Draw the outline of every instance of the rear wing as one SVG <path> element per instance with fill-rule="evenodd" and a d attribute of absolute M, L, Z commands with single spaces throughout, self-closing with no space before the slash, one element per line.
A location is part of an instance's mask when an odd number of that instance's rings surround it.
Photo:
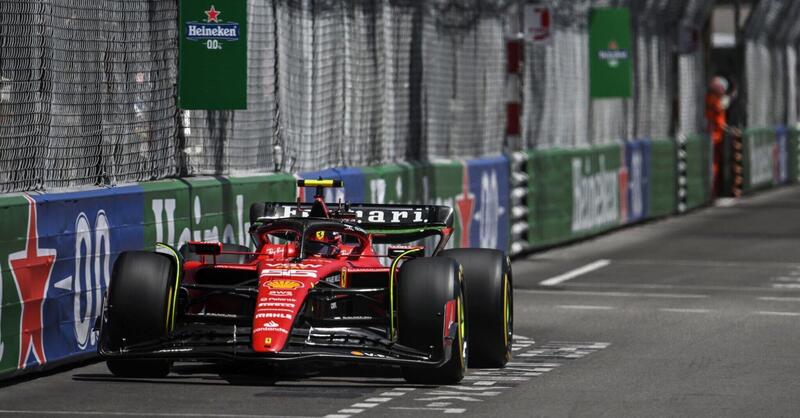
<path fill-rule="evenodd" d="M 393 229 L 426 228 L 430 227 L 453 228 L 453 209 L 447 206 L 431 205 L 360 204 L 338 204 L 332 203 L 328 204 L 331 218 L 356 223 L 362 228 L 368 231 L 375 230 L 380 230 L 388 232 Z M 281 202 L 253 203 L 250 212 L 250 222 L 254 224 L 276 219 L 302 217 L 309 217 L 313 203 Z"/>

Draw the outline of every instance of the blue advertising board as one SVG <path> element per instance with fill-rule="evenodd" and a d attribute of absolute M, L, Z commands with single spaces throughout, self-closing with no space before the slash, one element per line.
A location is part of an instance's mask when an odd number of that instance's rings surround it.
<path fill-rule="evenodd" d="M 649 214 L 649 201 L 650 175 L 652 148 L 650 140 L 638 140 L 625 143 L 625 163 L 627 171 L 627 190 L 623 192 L 627 201 L 627 205 L 626 222 L 630 223 L 639 221 L 645 219 Z"/>
<path fill-rule="evenodd" d="M 489 158 L 470 160 L 465 161 L 466 168 L 465 173 L 467 177 L 465 181 L 474 200 L 473 212 L 469 228 L 469 235 L 468 239 L 470 247 L 493 248 L 508 251 L 509 247 L 510 197 L 510 162 L 508 158 L 503 156 Z"/>
<path fill-rule="evenodd" d="M 101 313 L 103 296 L 110 279 L 111 269 L 119 251 L 143 249 L 143 195 L 140 187 L 132 186 L 97 191 L 36 195 L 31 196 L 37 208 L 31 212 L 37 233 L 29 235 L 25 254 L 12 254 L 10 260 L 24 264 L 32 255 L 44 262 L 44 268 L 36 268 L 20 269 L 31 280 L 41 284 L 43 302 L 41 306 L 41 338 L 32 338 L 31 348 L 22 354 L 26 365 L 55 361 L 82 352 L 96 351 L 97 336 L 93 329 L 96 317 Z"/>

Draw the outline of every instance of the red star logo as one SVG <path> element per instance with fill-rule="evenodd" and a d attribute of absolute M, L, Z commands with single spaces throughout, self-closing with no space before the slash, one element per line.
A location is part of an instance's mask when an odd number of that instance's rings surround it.
<path fill-rule="evenodd" d="M 609 44 L 609 49 L 613 50 L 617 50 L 618 49 L 618 45 L 616 41 L 617 40 L 611 40 Z M 213 5 L 212 8 L 213 10 Z"/>
<path fill-rule="evenodd" d="M 222 12 L 216 10 L 214 5 L 211 5 L 210 10 L 208 10 L 204 12 L 207 16 L 207 23 L 209 23 L 213 22 L 218 23 L 218 17 L 221 13 Z"/>
<path fill-rule="evenodd" d="M 461 234 L 460 247 L 469 247 L 470 241 L 470 227 L 472 220 L 473 212 L 475 201 L 474 195 L 469 190 L 469 179 L 467 166 L 464 165 L 462 180 L 462 193 L 456 196 L 456 207 L 459 213 L 460 224 L 461 228 Z"/>
<path fill-rule="evenodd" d="M 46 363 L 43 341 L 43 305 L 52 270 L 56 257 L 56 251 L 52 249 L 39 249 L 38 244 L 37 217 L 36 203 L 30 196 L 24 195 L 29 204 L 28 229 L 27 234 L 26 249 L 9 255 L 9 263 L 21 302 L 20 346 L 18 367 L 21 369 L 26 367 L 27 360 L 31 352 L 40 365 Z"/>

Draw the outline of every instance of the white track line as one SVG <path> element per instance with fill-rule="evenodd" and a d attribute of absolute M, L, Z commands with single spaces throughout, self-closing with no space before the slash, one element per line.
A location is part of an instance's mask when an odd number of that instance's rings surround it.
<path fill-rule="evenodd" d="M 660 298 L 683 299 L 693 299 L 708 298 L 708 295 L 698 294 L 663 293 L 649 293 L 627 292 L 584 291 L 564 290 L 545 290 L 525 289 L 515 288 L 514 293 L 525 293 L 553 295 L 572 295 L 593 296 L 616 297 L 645 297 Z"/>
<path fill-rule="evenodd" d="M 567 272 L 560 275 L 549 278 L 540 282 L 539 285 L 544 286 L 554 286 L 571 279 L 590 272 L 604 267 L 610 264 L 610 260 L 605 259 L 601 259 L 576 269 Z"/>
<path fill-rule="evenodd" d="M 756 314 L 760 315 L 781 316 L 800 316 L 800 313 L 794 312 L 786 312 L 766 311 L 757 311 Z"/>
<path fill-rule="evenodd" d="M 312 418 L 310 417 L 270 415 L 253 415 L 231 414 L 197 413 L 168 413 L 146 412 L 131 412 L 109 411 L 74 411 L 52 410 L 10 410 L 0 409 L 0 415 L 4 414 L 21 415 L 52 415 L 81 416 L 143 416 L 166 417 L 200 417 L 223 418 L 236 418 L 240 417 L 249 418 L 277 418 L 281 417 L 294 418 Z"/>
<path fill-rule="evenodd" d="M 611 310 L 616 308 L 609 306 L 607 306 L 585 305 L 557 305 L 558 308 L 567 309 L 590 310 Z"/>
<path fill-rule="evenodd" d="M 800 302 L 800 297 L 758 297 L 757 300 L 766 301 L 787 302 Z"/>
<path fill-rule="evenodd" d="M 679 308 L 661 308 L 657 310 L 664 312 L 687 313 L 709 313 L 713 311 L 709 309 L 701 309 Z"/>

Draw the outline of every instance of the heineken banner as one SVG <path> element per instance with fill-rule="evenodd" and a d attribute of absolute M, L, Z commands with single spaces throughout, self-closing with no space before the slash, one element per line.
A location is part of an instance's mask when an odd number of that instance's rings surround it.
<path fill-rule="evenodd" d="M 626 98 L 631 97 L 632 83 L 632 69 L 630 19 L 628 8 L 596 8 L 591 11 L 589 19 L 590 87 L 590 96 L 594 98 Z"/>
<path fill-rule="evenodd" d="M 179 106 L 184 109 L 247 109 L 247 37 L 246 0 L 180 0 Z"/>

